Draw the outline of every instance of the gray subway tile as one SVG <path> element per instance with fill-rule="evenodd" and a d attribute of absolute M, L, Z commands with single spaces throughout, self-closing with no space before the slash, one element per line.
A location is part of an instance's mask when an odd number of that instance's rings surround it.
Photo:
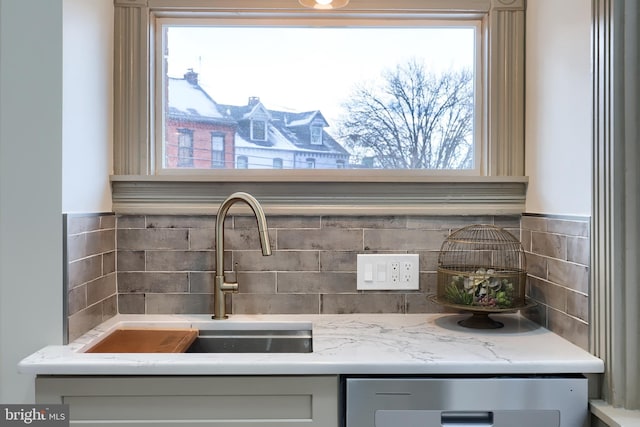
<path fill-rule="evenodd" d="M 211 250 L 215 249 L 215 229 L 205 228 L 201 228 L 197 229 L 189 229 L 189 250 Z M 228 234 L 228 230 L 225 230 L 225 235 Z"/>
<path fill-rule="evenodd" d="M 569 291 L 567 294 L 567 308 L 566 313 L 583 321 L 588 322 L 589 320 L 589 297 L 586 295 L 581 293 Z"/>
<path fill-rule="evenodd" d="M 268 229 L 318 229 L 321 225 L 321 220 L 319 216 L 266 216 Z M 245 228 L 256 228 L 256 222 L 255 218 L 248 216 L 234 216 L 234 228 L 238 229 Z"/>
<path fill-rule="evenodd" d="M 448 234 L 461 228 L 464 227 L 475 224 L 493 224 L 493 218 L 489 216 L 410 216 L 407 220 L 407 228 L 412 229 L 435 230 L 442 230 Z"/>
<path fill-rule="evenodd" d="M 67 307 L 68 312 L 67 315 L 69 316 L 74 314 L 86 308 L 87 306 L 86 285 L 80 285 L 70 290 L 67 295 L 68 306 Z"/>
<path fill-rule="evenodd" d="M 118 250 L 117 255 L 117 272 L 138 271 L 145 271 L 145 251 L 134 251 Z"/>
<path fill-rule="evenodd" d="M 532 232 L 531 239 L 532 239 L 531 246 L 531 251 L 534 253 L 550 257 L 564 260 L 566 259 L 567 249 L 566 236 L 548 233 Z"/>
<path fill-rule="evenodd" d="M 356 273 L 326 272 L 279 272 L 278 275 L 277 289 L 278 293 L 307 293 L 311 294 L 318 293 L 343 293 L 356 291 Z"/>
<path fill-rule="evenodd" d="M 88 233 L 86 235 L 86 245 L 87 255 L 99 254 L 114 251 L 116 246 L 115 233 L 115 229 L 109 229 Z"/>
<path fill-rule="evenodd" d="M 493 225 L 507 229 L 520 229 L 522 216 L 520 215 L 505 215 L 503 216 L 498 216 L 494 217 Z"/>
<path fill-rule="evenodd" d="M 117 235 L 119 249 L 128 250 L 141 250 L 150 249 L 159 250 L 163 249 L 184 250 L 189 249 L 188 230 L 184 229 L 119 229 Z"/>
<path fill-rule="evenodd" d="M 530 298 L 561 311 L 566 311 L 567 303 L 567 292 L 566 288 L 557 285 L 550 282 L 534 278 L 530 278 L 529 282 L 530 286 Z"/>
<path fill-rule="evenodd" d="M 588 345 L 589 327 L 587 323 L 556 310 L 550 309 L 548 313 L 548 329 L 554 332 L 573 343 L 582 348 L 588 351 Z"/>
<path fill-rule="evenodd" d="M 189 288 L 189 293 L 213 293 L 214 291 L 215 272 L 188 272 Z"/>
<path fill-rule="evenodd" d="M 431 300 L 428 295 L 421 293 L 415 294 L 406 294 L 405 297 L 406 308 L 405 309 L 406 313 L 410 313 L 414 314 L 421 313 L 439 313 L 452 312 L 453 310 L 445 306 L 436 303 Z"/>
<path fill-rule="evenodd" d="M 581 265 L 553 259 L 548 259 L 548 280 L 555 283 L 565 286 L 573 290 L 586 294 L 589 292 L 589 271 L 588 267 Z"/>
<path fill-rule="evenodd" d="M 138 215 L 120 215 L 116 217 L 116 228 L 120 230 L 121 229 L 142 229 L 146 228 L 146 217 Z"/>
<path fill-rule="evenodd" d="M 529 252 L 533 251 L 532 250 L 532 233 L 530 230 L 522 229 L 520 233 L 520 241 L 524 251 Z"/>
<path fill-rule="evenodd" d="M 355 272 L 357 269 L 357 252 L 353 251 L 320 251 L 320 271 L 336 271 Z"/>
<path fill-rule="evenodd" d="M 213 312 L 213 295 L 209 294 L 165 294 L 149 293 L 145 295 L 146 311 L 147 314 L 209 314 Z"/>
<path fill-rule="evenodd" d="M 206 216 L 206 215 L 199 216 L 199 215 L 194 216 L 186 215 L 152 215 L 147 217 L 146 226 L 148 228 L 164 228 L 185 229 L 192 228 L 205 229 L 207 228 L 214 229 L 216 220 L 215 215 Z"/>
<path fill-rule="evenodd" d="M 239 271 L 319 271 L 319 252 L 315 251 L 274 251 L 271 256 L 263 256 L 261 251 L 234 251 L 233 257 Z"/>
<path fill-rule="evenodd" d="M 102 275 L 102 257 L 98 255 L 99 256 L 93 256 L 69 263 L 68 267 L 69 289 L 70 289 L 76 286 L 96 279 Z"/>
<path fill-rule="evenodd" d="M 342 294 L 325 294 L 321 295 L 321 314 L 338 314 L 361 313 L 403 313 L 405 308 L 404 294 L 394 293 L 386 292 L 388 293 L 374 293 Z"/>
<path fill-rule="evenodd" d="M 433 250 L 429 251 L 417 251 L 419 258 L 419 271 L 437 271 L 438 267 L 438 259 L 440 254 L 439 250 Z"/>
<path fill-rule="evenodd" d="M 86 249 L 86 233 L 81 233 L 83 234 L 67 235 L 66 239 L 67 247 L 67 258 L 68 262 L 72 262 L 86 257 L 87 250 Z"/>
<path fill-rule="evenodd" d="M 117 314 L 117 294 L 114 294 L 101 301 L 102 309 L 103 322 L 113 317 Z"/>
<path fill-rule="evenodd" d="M 225 250 L 262 250 L 258 230 L 257 228 L 255 229 L 239 229 L 229 230 L 225 232 Z M 276 232 L 269 230 L 269 239 L 270 247 L 275 251 L 276 245 Z"/>
<path fill-rule="evenodd" d="M 521 228 L 533 231 L 546 232 L 548 223 L 546 218 L 541 217 L 524 215 L 521 222 Z"/>
<path fill-rule="evenodd" d="M 67 216 L 67 233 L 70 235 L 84 233 L 101 229 L 100 228 L 100 217 L 96 215 L 78 216 L 72 215 Z"/>
<path fill-rule="evenodd" d="M 116 227 L 116 216 L 113 214 L 109 214 L 105 215 L 101 215 L 100 218 L 100 229 L 115 229 Z"/>
<path fill-rule="evenodd" d="M 547 328 L 547 313 L 548 309 L 546 305 L 539 303 L 522 310 L 521 309 L 521 314 L 525 317 L 537 324 L 543 327 Z"/>
<path fill-rule="evenodd" d="M 114 273 L 99 278 L 86 284 L 87 292 L 87 304 L 91 305 L 103 300 L 117 293 L 116 280 L 116 274 Z"/>
<path fill-rule="evenodd" d="M 449 233 L 443 230 L 364 230 L 364 243 L 365 249 L 376 250 L 411 251 L 428 250 L 439 250 Z"/>
<path fill-rule="evenodd" d="M 116 272 L 116 254 L 115 250 L 110 252 L 105 253 L 102 255 L 103 267 L 103 274 L 105 275 Z"/>
<path fill-rule="evenodd" d="M 238 272 L 237 279 L 239 286 L 238 292 L 246 294 L 274 294 L 277 290 L 276 284 L 279 277 L 280 273 L 270 272 Z"/>
<path fill-rule="evenodd" d="M 363 250 L 363 235 L 362 230 L 322 229 L 320 230 L 279 230 L 277 234 L 277 248 L 280 250 L 347 250 Z"/>
<path fill-rule="evenodd" d="M 68 336 L 70 342 L 74 340 L 103 322 L 102 306 L 99 304 L 94 304 L 68 317 Z"/>
<path fill-rule="evenodd" d="M 155 250 L 146 252 L 146 271 L 213 271 L 215 268 L 215 252 L 211 251 L 170 251 Z"/>
<path fill-rule="evenodd" d="M 587 238 L 576 237 L 568 236 L 567 239 L 567 259 L 568 261 L 580 264 L 587 266 L 590 265 L 590 240 Z"/>
<path fill-rule="evenodd" d="M 528 274 L 535 277 L 543 279 L 548 279 L 548 271 L 547 262 L 548 258 L 535 254 L 530 253 L 526 253 L 526 265 Z"/>
<path fill-rule="evenodd" d="M 549 219 L 547 229 L 549 232 L 567 235 L 571 236 L 584 237 L 589 237 L 589 228 L 590 226 L 588 221 L 577 221 L 558 219 Z"/>
<path fill-rule="evenodd" d="M 166 293 L 189 292 L 189 278 L 188 273 L 184 272 L 120 272 L 118 275 L 118 291 L 121 293 L 145 293 L 149 292 L 160 293 Z"/>
<path fill-rule="evenodd" d="M 117 294 L 118 308 L 118 312 L 121 314 L 145 314 L 145 294 Z"/>
<path fill-rule="evenodd" d="M 322 218 L 321 225 L 323 229 L 329 228 L 350 229 L 403 229 L 407 227 L 407 221 L 406 217 L 400 216 L 327 216 Z"/>
<path fill-rule="evenodd" d="M 317 294 L 274 294 L 270 295 L 260 294 L 243 294 L 240 293 L 231 295 L 232 301 L 232 312 L 235 314 L 319 314 L 319 300 L 320 296 Z"/>

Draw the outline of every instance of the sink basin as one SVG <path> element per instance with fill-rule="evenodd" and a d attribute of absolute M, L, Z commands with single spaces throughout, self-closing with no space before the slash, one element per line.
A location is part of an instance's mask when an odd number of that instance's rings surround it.
<path fill-rule="evenodd" d="M 223 322 L 212 325 L 210 329 L 205 326 L 200 326 L 198 336 L 185 353 L 312 353 L 312 329 L 310 323 L 273 323 L 269 322 L 263 323 L 234 323 L 226 324 Z"/>

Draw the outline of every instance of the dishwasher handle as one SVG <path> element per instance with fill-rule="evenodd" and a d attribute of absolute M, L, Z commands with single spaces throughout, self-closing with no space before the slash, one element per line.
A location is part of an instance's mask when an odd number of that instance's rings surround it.
<path fill-rule="evenodd" d="M 454 427 L 465 427 L 488 426 L 493 426 L 493 412 L 487 411 L 443 411 L 441 414 L 441 425 L 445 427 L 449 426 Z"/>

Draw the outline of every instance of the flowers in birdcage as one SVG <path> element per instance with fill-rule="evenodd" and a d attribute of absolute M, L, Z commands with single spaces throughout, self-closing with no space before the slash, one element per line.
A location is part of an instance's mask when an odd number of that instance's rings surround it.
<path fill-rule="evenodd" d="M 507 308 L 511 306 L 513 301 L 514 287 L 512 283 L 507 279 L 498 275 L 494 269 L 489 269 L 479 268 L 473 273 L 465 275 L 456 275 L 452 276 L 451 282 L 445 290 L 445 297 L 453 303 L 467 305 L 474 305 L 486 307 Z"/>

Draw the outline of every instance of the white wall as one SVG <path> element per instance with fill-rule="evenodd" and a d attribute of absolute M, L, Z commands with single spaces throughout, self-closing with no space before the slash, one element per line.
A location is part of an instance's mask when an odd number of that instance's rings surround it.
<path fill-rule="evenodd" d="M 112 126 L 113 0 L 0 0 L 0 403 L 28 403 L 34 400 L 33 377 L 17 373 L 16 365 L 22 358 L 44 346 L 62 343 L 62 212 L 100 212 L 112 210 L 108 178 L 112 170 Z"/>
<path fill-rule="evenodd" d="M 529 177 L 526 211 L 530 213 L 561 214 L 585 216 L 591 216 L 591 159 L 592 87 L 590 29 L 591 23 L 591 0 L 528 0 L 526 22 L 526 116 L 525 120 L 526 172 Z"/>
<path fill-rule="evenodd" d="M 62 0 L 0 0 L 0 403 L 24 403 L 33 401 L 33 379 L 17 373 L 16 365 L 20 359 L 46 345 L 62 342 L 62 82 Z"/>
<path fill-rule="evenodd" d="M 63 193 L 62 206 L 65 213 L 111 212 L 111 194 L 108 177 L 112 173 L 113 43 L 113 0 L 64 0 L 63 17 L 63 99 Z"/>

